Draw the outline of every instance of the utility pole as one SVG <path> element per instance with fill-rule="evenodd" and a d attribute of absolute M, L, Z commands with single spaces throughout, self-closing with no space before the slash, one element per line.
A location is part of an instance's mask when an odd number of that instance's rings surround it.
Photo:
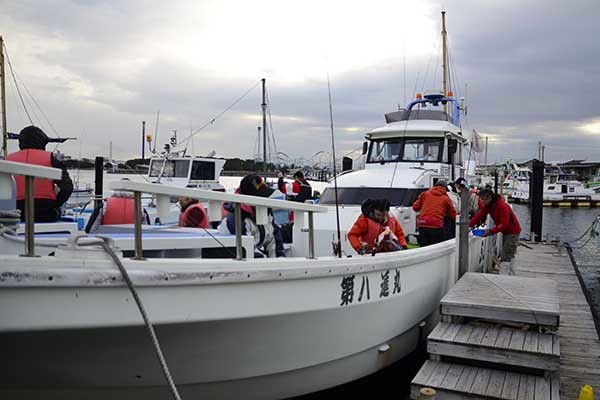
<path fill-rule="evenodd" d="M 7 155 L 7 131 L 6 112 L 5 89 L 5 79 L 4 56 L 4 48 L 3 39 L 0 34 L 0 89 L 1 103 L 2 121 L 2 152 L 5 159 Z"/>
<path fill-rule="evenodd" d="M 540 141 L 538 141 L 538 160 L 541 160 L 542 158 L 542 142 Z"/>
<path fill-rule="evenodd" d="M 263 145 L 263 171 L 266 172 L 267 168 L 267 153 L 266 136 L 267 132 L 266 123 L 266 106 L 267 108 L 266 99 L 266 79 L 262 77 L 262 105 L 261 103 L 262 111 L 262 115 Z"/>
<path fill-rule="evenodd" d="M 544 161 L 545 145 L 542 145 L 541 160 L 543 163 Z"/>

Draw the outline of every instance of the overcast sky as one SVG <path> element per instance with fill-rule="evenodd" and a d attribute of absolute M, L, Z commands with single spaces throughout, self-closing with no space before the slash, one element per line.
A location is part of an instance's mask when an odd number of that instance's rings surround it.
<path fill-rule="evenodd" d="M 0 32 L 33 122 L 52 136 L 57 135 L 29 96 L 29 92 L 59 135 L 80 138 L 59 148 L 73 157 L 107 155 L 111 141 L 115 159 L 141 156 L 141 121 L 146 120 L 147 132 L 155 134 L 156 114 L 160 110 L 157 150 L 162 147 L 174 129 L 181 139 L 204 125 L 254 86 L 252 91 L 224 115 L 194 136 L 194 152 L 202 156 L 213 150 L 225 157 L 253 158 L 258 127 L 261 123 L 261 78 L 266 78 L 276 149 L 294 158 L 306 157 L 331 148 L 327 74 L 331 83 L 337 156 L 359 147 L 366 132 L 384 124 L 383 114 L 405 104 L 418 91 L 441 86 L 440 11 L 445 8 L 455 93 L 466 98 L 469 109 L 462 128 L 467 136 L 473 127 L 489 139 L 488 161 L 523 160 L 537 156 L 538 140 L 545 144 L 545 160 L 586 159 L 600 161 L 600 42 L 596 20 L 600 12 L 600 0 L 583 0 L 453 0 L 442 3 L 419 0 L 325 1 L 321 0 L 189 1 L 55 1 L 0 0 Z M 8 131 L 17 132 L 29 123 L 7 68 Z"/>

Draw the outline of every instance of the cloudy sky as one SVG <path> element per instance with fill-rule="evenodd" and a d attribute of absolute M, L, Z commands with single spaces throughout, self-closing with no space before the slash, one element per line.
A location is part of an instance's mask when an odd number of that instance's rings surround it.
<path fill-rule="evenodd" d="M 107 155 L 111 141 L 115 158 L 140 157 L 141 121 L 146 120 L 147 132 L 156 133 L 156 113 L 160 110 L 157 150 L 175 129 L 181 139 L 213 119 L 250 89 L 249 94 L 195 136 L 189 147 L 202 156 L 212 150 L 226 157 L 253 158 L 258 127 L 261 123 L 261 78 L 266 78 L 271 118 L 277 149 L 292 158 L 311 158 L 314 153 L 331 148 L 327 79 L 330 75 L 337 156 L 359 147 L 366 132 L 383 124 L 383 114 L 405 104 L 418 91 L 441 86 L 440 11 L 445 8 L 455 92 L 466 97 L 468 111 L 463 128 L 466 134 L 474 128 L 489 139 L 488 161 L 523 160 L 537 156 L 538 141 L 544 142 L 546 160 L 588 159 L 600 161 L 600 42 L 596 20 L 600 10 L 599 0 L 455 0 L 443 2 L 418 0 L 322 1 L 253 0 L 137 1 L 0 0 L 0 31 L 31 119 L 49 134 L 80 138 L 59 148 L 71 156 Z M 17 132 L 29 123 L 7 66 L 8 130 Z"/>

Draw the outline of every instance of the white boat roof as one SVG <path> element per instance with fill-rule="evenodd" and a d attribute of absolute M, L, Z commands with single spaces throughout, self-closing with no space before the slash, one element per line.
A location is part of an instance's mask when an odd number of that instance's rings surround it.
<path fill-rule="evenodd" d="M 466 138 L 459 134 L 460 128 L 447 121 L 431 120 L 403 120 L 389 123 L 384 126 L 377 128 L 366 134 L 367 138 L 372 139 L 394 137 L 400 136 L 437 137 L 443 137 L 446 133 L 450 133 L 453 138 L 466 143 Z"/>

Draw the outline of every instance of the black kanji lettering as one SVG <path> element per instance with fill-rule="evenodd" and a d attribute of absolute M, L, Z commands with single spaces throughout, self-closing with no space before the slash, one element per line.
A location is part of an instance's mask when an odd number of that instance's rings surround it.
<path fill-rule="evenodd" d="M 359 296 L 358 301 L 361 302 L 364 294 L 366 295 L 366 300 L 370 300 L 370 295 L 369 280 L 368 276 L 363 276 L 362 279 L 361 287 Z M 365 288 L 366 286 L 366 290 L 365 292 Z"/>
<path fill-rule="evenodd" d="M 379 297 L 388 297 L 389 295 L 389 270 L 387 270 L 387 271 L 381 274 L 382 281 L 380 285 L 380 293 Z"/>
<path fill-rule="evenodd" d="M 393 293 L 391 294 L 400 293 L 401 291 L 401 285 L 400 276 L 400 272 L 397 268 L 395 271 L 394 280 L 394 286 Z"/>
<path fill-rule="evenodd" d="M 353 300 L 354 288 L 354 275 L 343 276 L 341 284 L 342 289 L 341 298 L 342 301 L 340 305 L 342 306 L 346 305 L 351 304 Z"/>

